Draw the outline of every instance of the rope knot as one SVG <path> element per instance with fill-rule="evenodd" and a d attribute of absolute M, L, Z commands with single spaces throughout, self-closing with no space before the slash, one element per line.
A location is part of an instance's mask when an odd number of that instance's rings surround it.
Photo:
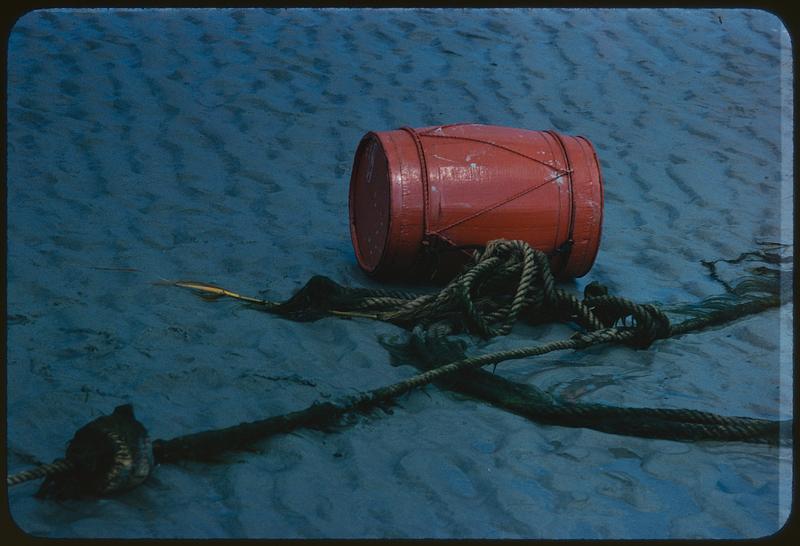
<path fill-rule="evenodd" d="M 61 499 L 111 494 L 133 488 L 143 482 L 149 474 L 154 464 L 152 446 L 145 428 L 135 418 L 131 404 L 116 407 L 111 415 L 101 416 L 78 430 L 66 450 L 66 462 L 70 466 L 63 472 L 58 472 L 48 476 L 37 493 L 38 497 Z"/>
<path fill-rule="evenodd" d="M 652 342 L 658 339 L 669 337 L 671 330 L 670 322 L 664 313 L 654 306 L 650 304 L 641 305 L 633 304 L 634 310 L 633 316 L 636 322 L 633 328 L 634 334 L 628 342 L 629 345 L 635 348 L 648 348 Z"/>
<path fill-rule="evenodd" d="M 603 324 L 607 328 L 614 326 L 622 326 L 619 332 L 632 332 L 625 335 L 625 343 L 636 348 L 647 348 L 654 340 L 667 337 L 671 334 L 671 325 L 666 315 L 654 305 L 648 304 L 640 305 L 621 297 L 608 295 L 606 287 L 599 286 L 593 286 L 591 293 L 588 285 L 583 302 Z"/>

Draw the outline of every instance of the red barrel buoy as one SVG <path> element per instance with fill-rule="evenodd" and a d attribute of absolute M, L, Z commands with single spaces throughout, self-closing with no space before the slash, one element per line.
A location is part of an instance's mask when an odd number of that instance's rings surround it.
<path fill-rule="evenodd" d="M 536 131 L 476 124 L 450 125 L 367 133 L 360 142 L 355 155 L 350 184 L 349 205 L 351 236 L 358 264 L 367 273 L 385 279 L 449 278 L 466 262 L 472 249 L 494 239 L 520 239 L 551 256 L 552 271 L 560 278 L 583 277 L 593 265 L 599 247 L 603 207 L 602 177 L 594 148 L 585 137 L 562 135 L 553 131 Z"/>

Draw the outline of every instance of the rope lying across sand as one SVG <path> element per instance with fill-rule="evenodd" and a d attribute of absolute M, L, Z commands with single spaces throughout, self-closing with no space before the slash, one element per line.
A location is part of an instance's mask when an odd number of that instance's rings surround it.
<path fill-rule="evenodd" d="M 425 371 L 408 379 L 334 402 L 316 403 L 304 410 L 215 430 L 152 442 L 152 459 L 147 459 L 140 451 L 150 449 L 129 406 L 117 408 L 112 416 L 99 418 L 81 431 L 106 418 L 105 427 L 116 432 L 130 428 L 135 445 L 124 450 L 125 460 L 146 463 L 170 463 L 188 459 L 206 460 L 226 451 L 240 449 L 269 436 L 303 427 L 322 427 L 337 423 L 344 413 L 367 410 L 386 403 L 412 389 L 434 382 L 479 398 L 543 424 L 590 428 L 613 433 L 688 441 L 707 440 L 741 441 L 773 444 L 790 442 L 790 422 L 726 416 L 689 409 L 629 408 L 560 401 L 533 386 L 517 384 L 480 370 L 482 366 L 570 349 L 577 350 L 604 343 L 616 343 L 644 349 L 657 340 L 719 324 L 782 304 L 781 275 L 768 274 L 745 279 L 727 293 L 686 307 L 693 317 L 673 325 L 661 309 L 608 294 L 605 288 L 595 283 L 588 285 L 582 300 L 556 287 L 546 255 L 521 241 L 492 241 L 483 252 L 476 252 L 474 264 L 438 293 L 419 295 L 396 291 L 341 287 L 326 277 L 315 276 L 287 302 L 268 302 L 201 282 L 181 281 L 172 284 L 197 291 L 206 298 L 229 297 L 293 320 L 308 321 L 326 316 L 365 317 L 391 322 L 413 330 L 407 348 L 413 364 Z M 113 475 L 115 489 L 122 490 L 132 485 L 119 483 L 120 464 L 113 449 L 100 465 L 92 453 L 93 441 L 78 442 L 80 431 L 69 447 L 66 464 L 9 477 L 8 485 L 48 475 L 40 495 L 75 496 L 110 492 L 108 480 L 95 476 Z M 468 358 L 462 348 L 447 337 L 451 333 L 466 332 L 486 337 L 508 334 L 519 319 L 534 323 L 566 321 L 579 325 L 581 330 L 568 339 Z M 136 477 L 136 485 L 142 481 L 143 468 L 137 468 Z M 86 480 L 75 480 L 75 475 L 87 476 Z"/>
<path fill-rule="evenodd" d="M 560 350 L 576 350 L 603 343 L 617 343 L 645 349 L 655 340 L 695 331 L 781 305 L 780 279 L 772 274 L 744 279 L 726 298 L 718 296 L 691 306 L 694 317 L 672 325 L 664 312 L 654 305 L 641 305 L 620 297 L 608 295 L 608 290 L 594 282 L 587 286 L 583 301 L 555 286 L 547 256 L 522 241 L 492 241 L 483 252 L 477 252 L 472 266 L 437 293 L 421 295 L 395 291 L 343 287 L 322 276 L 314 277 L 288 301 L 280 303 L 245 297 L 211 285 L 187 281 L 174 283 L 207 295 L 235 297 L 266 311 L 295 320 L 313 320 L 327 314 L 372 318 L 414 328 L 412 339 L 416 358 L 408 361 L 427 370 L 402 382 L 355 396 L 330 410 L 337 415 L 354 408 L 384 403 L 414 388 L 503 361 L 533 357 Z M 557 401 L 530 385 L 522 387 L 506 381 L 485 388 L 487 376 L 471 376 L 472 382 L 450 380 L 458 389 L 542 423 L 586 427 L 621 434 L 684 440 L 732 440 L 777 443 L 784 423 L 741 417 L 726 417 L 694 410 L 614 407 Z M 446 347 L 448 334 L 464 331 L 487 337 L 507 334 L 520 317 L 534 323 L 570 320 L 584 329 L 569 339 L 469 358 Z M 185 442 L 161 444 L 166 451 L 179 448 L 184 458 L 193 449 Z"/>

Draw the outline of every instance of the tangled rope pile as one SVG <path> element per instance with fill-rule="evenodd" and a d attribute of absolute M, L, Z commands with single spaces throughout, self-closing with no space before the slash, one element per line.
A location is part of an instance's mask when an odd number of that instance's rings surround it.
<path fill-rule="evenodd" d="M 483 366 L 570 349 L 577 350 L 604 343 L 618 343 L 645 349 L 654 341 L 700 329 L 781 305 L 788 293 L 780 278 L 768 275 L 747 278 L 729 290 L 729 294 L 713 297 L 683 310 L 694 316 L 674 325 L 657 305 L 641 304 L 608 293 L 606 288 L 594 282 L 586 287 L 582 301 L 556 286 L 547 255 L 522 241 L 495 240 L 474 255 L 474 264 L 438 292 L 424 295 L 382 289 L 346 288 L 323 276 L 313 276 L 305 286 L 286 302 L 272 302 L 243 296 L 212 285 L 185 280 L 174 284 L 199 291 L 210 298 L 225 296 L 240 299 L 260 309 L 298 321 L 315 320 L 324 316 L 364 317 L 389 322 L 411 329 L 410 349 L 413 356 L 404 360 L 426 370 L 407 380 L 346 399 L 340 406 L 362 408 L 385 403 L 417 387 L 447 379 L 447 385 L 541 423 L 592 428 L 612 433 L 682 440 L 722 440 L 767 443 L 786 442 L 787 422 L 725 416 L 692 410 L 647 408 L 620 408 L 601 405 L 558 401 L 531 385 L 521 386 L 478 370 Z M 580 328 L 571 338 L 469 358 L 446 337 L 460 331 L 486 338 L 508 334 L 519 319 L 535 324 L 558 321 L 576 323 Z M 187 456 L 196 447 L 186 448 L 181 456 Z"/>
<path fill-rule="evenodd" d="M 552 322 L 573 322 L 584 329 L 562 348 L 579 349 L 596 343 L 617 342 L 640 348 L 647 348 L 653 341 L 696 330 L 780 305 L 786 293 L 773 279 L 747 279 L 731 290 L 739 297 L 735 302 L 718 297 L 710 298 L 696 307 L 708 309 L 704 314 L 673 325 L 662 310 L 651 304 L 638 304 L 622 297 L 609 295 L 606 288 L 594 281 L 587 286 L 582 300 L 556 286 L 547 255 L 522 241 L 495 240 L 489 243 L 483 252 L 476 251 L 474 264 L 437 293 L 420 295 L 390 290 L 342 287 L 326 277 L 316 275 L 288 301 L 280 303 L 246 297 L 212 285 L 182 280 L 173 284 L 201 291 L 208 297 L 227 296 L 246 301 L 260 309 L 299 321 L 315 320 L 327 315 L 363 317 L 394 323 L 407 328 L 436 326 L 437 335 L 465 332 L 487 338 L 508 334 L 518 318 L 534 324 Z M 720 300 L 724 305 L 712 305 L 713 300 Z"/>
<path fill-rule="evenodd" d="M 343 287 L 324 276 L 316 276 L 286 302 L 272 302 L 242 295 L 207 283 L 180 281 L 171 284 L 195 290 L 208 299 L 230 297 L 291 320 L 312 321 L 326 316 L 363 317 L 394 323 L 413 331 L 406 347 L 409 362 L 425 371 L 405 380 L 333 402 L 316 403 L 304 410 L 225 428 L 149 443 L 130 407 L 120 407 L 103 427 L 129 430 L 138 443 L 125 453 L 126 472 L 142 482 L 145 464 L 170 463 L 187 459 L 207 460 L 225 451 L 240 449 L 266 437 L 301 427 L 317 427 L 335 424 L 346 412 L 363 411 L 382 405 L 415 388 L 433 383 L 462 392 L 544 424 L 590 428 L 613 433 L 688 441 L 705 440 L 743 441 L 774 444 L 791 442 L 791 422 L 726 416 L 694 410 L 647 408 L 623 408 L 558 400 L 532 385 L 517 384 L 479 369 L 486 365 L 570 349 L 580 349 L 603 343 L 618 343 L 641 349 L 657 340 L 718 324 L 780 305 L 788 293 L 782 276 L 749 277 L 725 294 L 685 308 L 692 317 L 673 325 L 663 310 L 652 304 L 640 304 L 609 294 L 606 288 L 594 282 L 587 286 L 582 300 L 556 287 L 547 256 L 522 241 L 491 241 L 483 251 L 476 251 L 474 263 L 439 292 L 419 295 L 400 291 Z M 80 450 L 68 450 L 66 462 L 8 477 L 8 485 L 49 475 L 40 493 L 67 496 L 79 493 L 109 493 L 108 478 L 119 479 L 119 461 L 105 454 L 102 465 L 88 455 L 83 442 Z M 580 328 L 571 338 L 469 358 L 448 335 L 463 332 L 487 338 L 508 334 L 519 319 L 530 323 L 571 322 Z M 72 480 L 67 488 L 62 485 L 77 471 L 102 475 L 88 488 Z M 152 458 L 140 454 L 152 444 Z M 130 486 L 114 482 L 114 490 Z M 70 456 L 70 452 L 80 451 L 80 456 Z"/>

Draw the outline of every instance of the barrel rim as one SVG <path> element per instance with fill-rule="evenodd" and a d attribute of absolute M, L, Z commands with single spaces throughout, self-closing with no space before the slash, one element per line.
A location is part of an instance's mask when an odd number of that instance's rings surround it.
<path fill-rule="evenodd" d="M 392 218 L 391 209 L 391 193 L 390 189 L 391 177 L 391 166 L 382 141 L 377 131 L 370 131 L 362 137 L 357 147 L 353 163 L 348 199 L 350 231 L 357 262 L 360 268 L 372 276 L 378 273 L 387 253 L 387 248 L 391 241 Z M 385 233 L 378 256 L 372 263 L 366 259 L 361 250 L 359 234 L 356 224 L 356 200 L 355 196 L 357 183 L 364 180 L 357 177 L 361 163 L 365 158 L 363 151 L 369 144 L 378 145 L 386 165 L 386 181 L 386 218 L 387 224 Z"/>
<path fill-rule="evenodd" d="M 584 275 L 590 271 L 596 260 L 602 239 L 603 222 L 605 206 L 604 201 L 604 183 L 601 165 L 595 148 L 589 139 L 579 134 L 578 138 L 588 145 L 588 147 L 592 154 L 593 164 L 597 170 L 597 188 L 599 208 L 599 217 L 596 222 L 597 226 L 595 233 L 595 241 L 593 245 L 593 251 L 589 257 L 588 255 Z"/>
<path fill-rule="evenodd" d="M 561 138 L 568 139 L 575 142 L 580 150 L 573 150 L 570 158 L 577 159 L 576 152 L 580 152 L 580 156 L 584 161 L 591 179 L 589 184 L 573 184 L 573 211 L 575 227 L 573 233 L 574 241 L 582 235 L 586 237 L 580 256 L 570 255 L 561 273 L 566 278 L 578 278 L 587 274 L 594 265 L 599 249 L 601 240 L 604 211 L 604 193 L 602 172 L 595 148 L 589 139 L 581 135 L 560 135 Z M 591 210 L 595 210 L 592 204 L 596 205 L 598 216 L 590 224 L 590 228 L 583 233 L 582 223 L 583 214 Z"/>

